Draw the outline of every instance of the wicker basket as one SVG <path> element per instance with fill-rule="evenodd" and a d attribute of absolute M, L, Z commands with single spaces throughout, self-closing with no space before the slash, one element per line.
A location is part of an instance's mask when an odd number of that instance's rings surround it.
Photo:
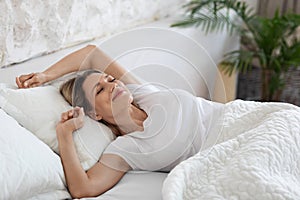
<path fill-rule="evenodd" d="M 250 71 L 245 74 L 240 73 L 238 79 L 238 86 L 237 97 L 238 99 L 251 100 L 259 100 L 261 95 L 261 72 L 260 68 L 256 67 L 253 67 L 252 71 Z M 296 68 L 298 69 L 290 69 L 288 72 L 289 81 L 287 81 L 286 85 L 281 97 L 280 101 L 294 104 L 300 106 L 300 67 Z"/>

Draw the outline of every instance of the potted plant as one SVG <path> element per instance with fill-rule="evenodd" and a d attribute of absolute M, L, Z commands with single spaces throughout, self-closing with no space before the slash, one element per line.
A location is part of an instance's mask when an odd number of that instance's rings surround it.
<path fill-rule="evenodd" d="M 224 56 L 221 66 L 225 73 L 231 75 L 234 70 L 241 72 L 246 72 L 252 69 L 254 62 L 258 63 L 261 70 L 261 101 L 279 101 L 282 91 L 286 85 L 287 77 L 287 73 L 289 69 L 300 66 L 300 39 L 297 35 L 297 31 L 300 24 L 300 15 L 289 13 L 280 16 L 277 11 L 272 18 L 267 18 L 256 15 L 253 11 L 245 2 L 237 0 L 192 0 L 185 6 L 187 13 L 186 18 L 176 23 L 171 26 L 201 26 L 206 32 L 219 31 L 226 29 L 232 33 L 235 31 L 241 36 L 241 49 L 230 52 Z M 230 12 L 235 12 L 238 20 L 230 17 Z"/>

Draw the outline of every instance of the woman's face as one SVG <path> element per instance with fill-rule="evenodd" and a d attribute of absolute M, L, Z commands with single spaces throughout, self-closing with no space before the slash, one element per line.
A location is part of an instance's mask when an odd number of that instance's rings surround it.
<path fill-rule="evenodd" d="M 127 113 L 130 106 L 133 100 L 132 95 L 124 84 L 120 81 L 115 79 L 111 76 L 103 73 L 93 73 L 89 74 L 83 83 L 83 89 L 88 100 L 94 108 L 94 113 L 88 113 L 91 115 L 97 120 L 103 119 L 108 122 L 115 124 L 117 117 L 122 117 L 126 113 Z"/>

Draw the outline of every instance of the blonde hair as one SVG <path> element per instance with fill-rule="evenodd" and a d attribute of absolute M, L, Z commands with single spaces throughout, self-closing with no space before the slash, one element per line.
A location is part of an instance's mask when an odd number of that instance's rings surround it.
<path fill-rule="evenodd" d="M 61 94 L 70 105 L 72 105 L 72 93 L 75 80 L 75 78 L 71 78 L 73 79 L 70 79 L 66 82 L 62 84 L 60 88 L 60 92 Z"/>
<path fill-rule="evenodd" d="M 78 106 L 83 108 L 86 114 L 92 118 L 91 113 L 94 113 L 94 108 L 91 104 L 86 97 L 85 91 L 84 91 L 82 86 L 87 77 L 88 76 L 93 73 L 101 73 L 100 71 L 94 70 L 87 70 L 82 74 L 78 75 L 75 77 L 70 79 L 61 85 L 60 90 L 60 92 L 65 99 L 70 105 L 74 107 Z M 117 125 L 112 124 L 102 119 L 102 120 L 97 121 L 104 124 L 110 128 L 114 134 L 118 136 L 121 135 L 121 132 Z"/>

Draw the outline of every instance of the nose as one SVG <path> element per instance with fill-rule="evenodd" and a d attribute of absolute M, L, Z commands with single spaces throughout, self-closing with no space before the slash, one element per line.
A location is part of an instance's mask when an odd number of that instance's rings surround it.
<path fill-rule="evenodd" d="M 113 91 L 117 85 L 116 83 L 112 82 L 105 82 L 107 83 L 107 87 L 109 92 L 113 92 Z"/>

